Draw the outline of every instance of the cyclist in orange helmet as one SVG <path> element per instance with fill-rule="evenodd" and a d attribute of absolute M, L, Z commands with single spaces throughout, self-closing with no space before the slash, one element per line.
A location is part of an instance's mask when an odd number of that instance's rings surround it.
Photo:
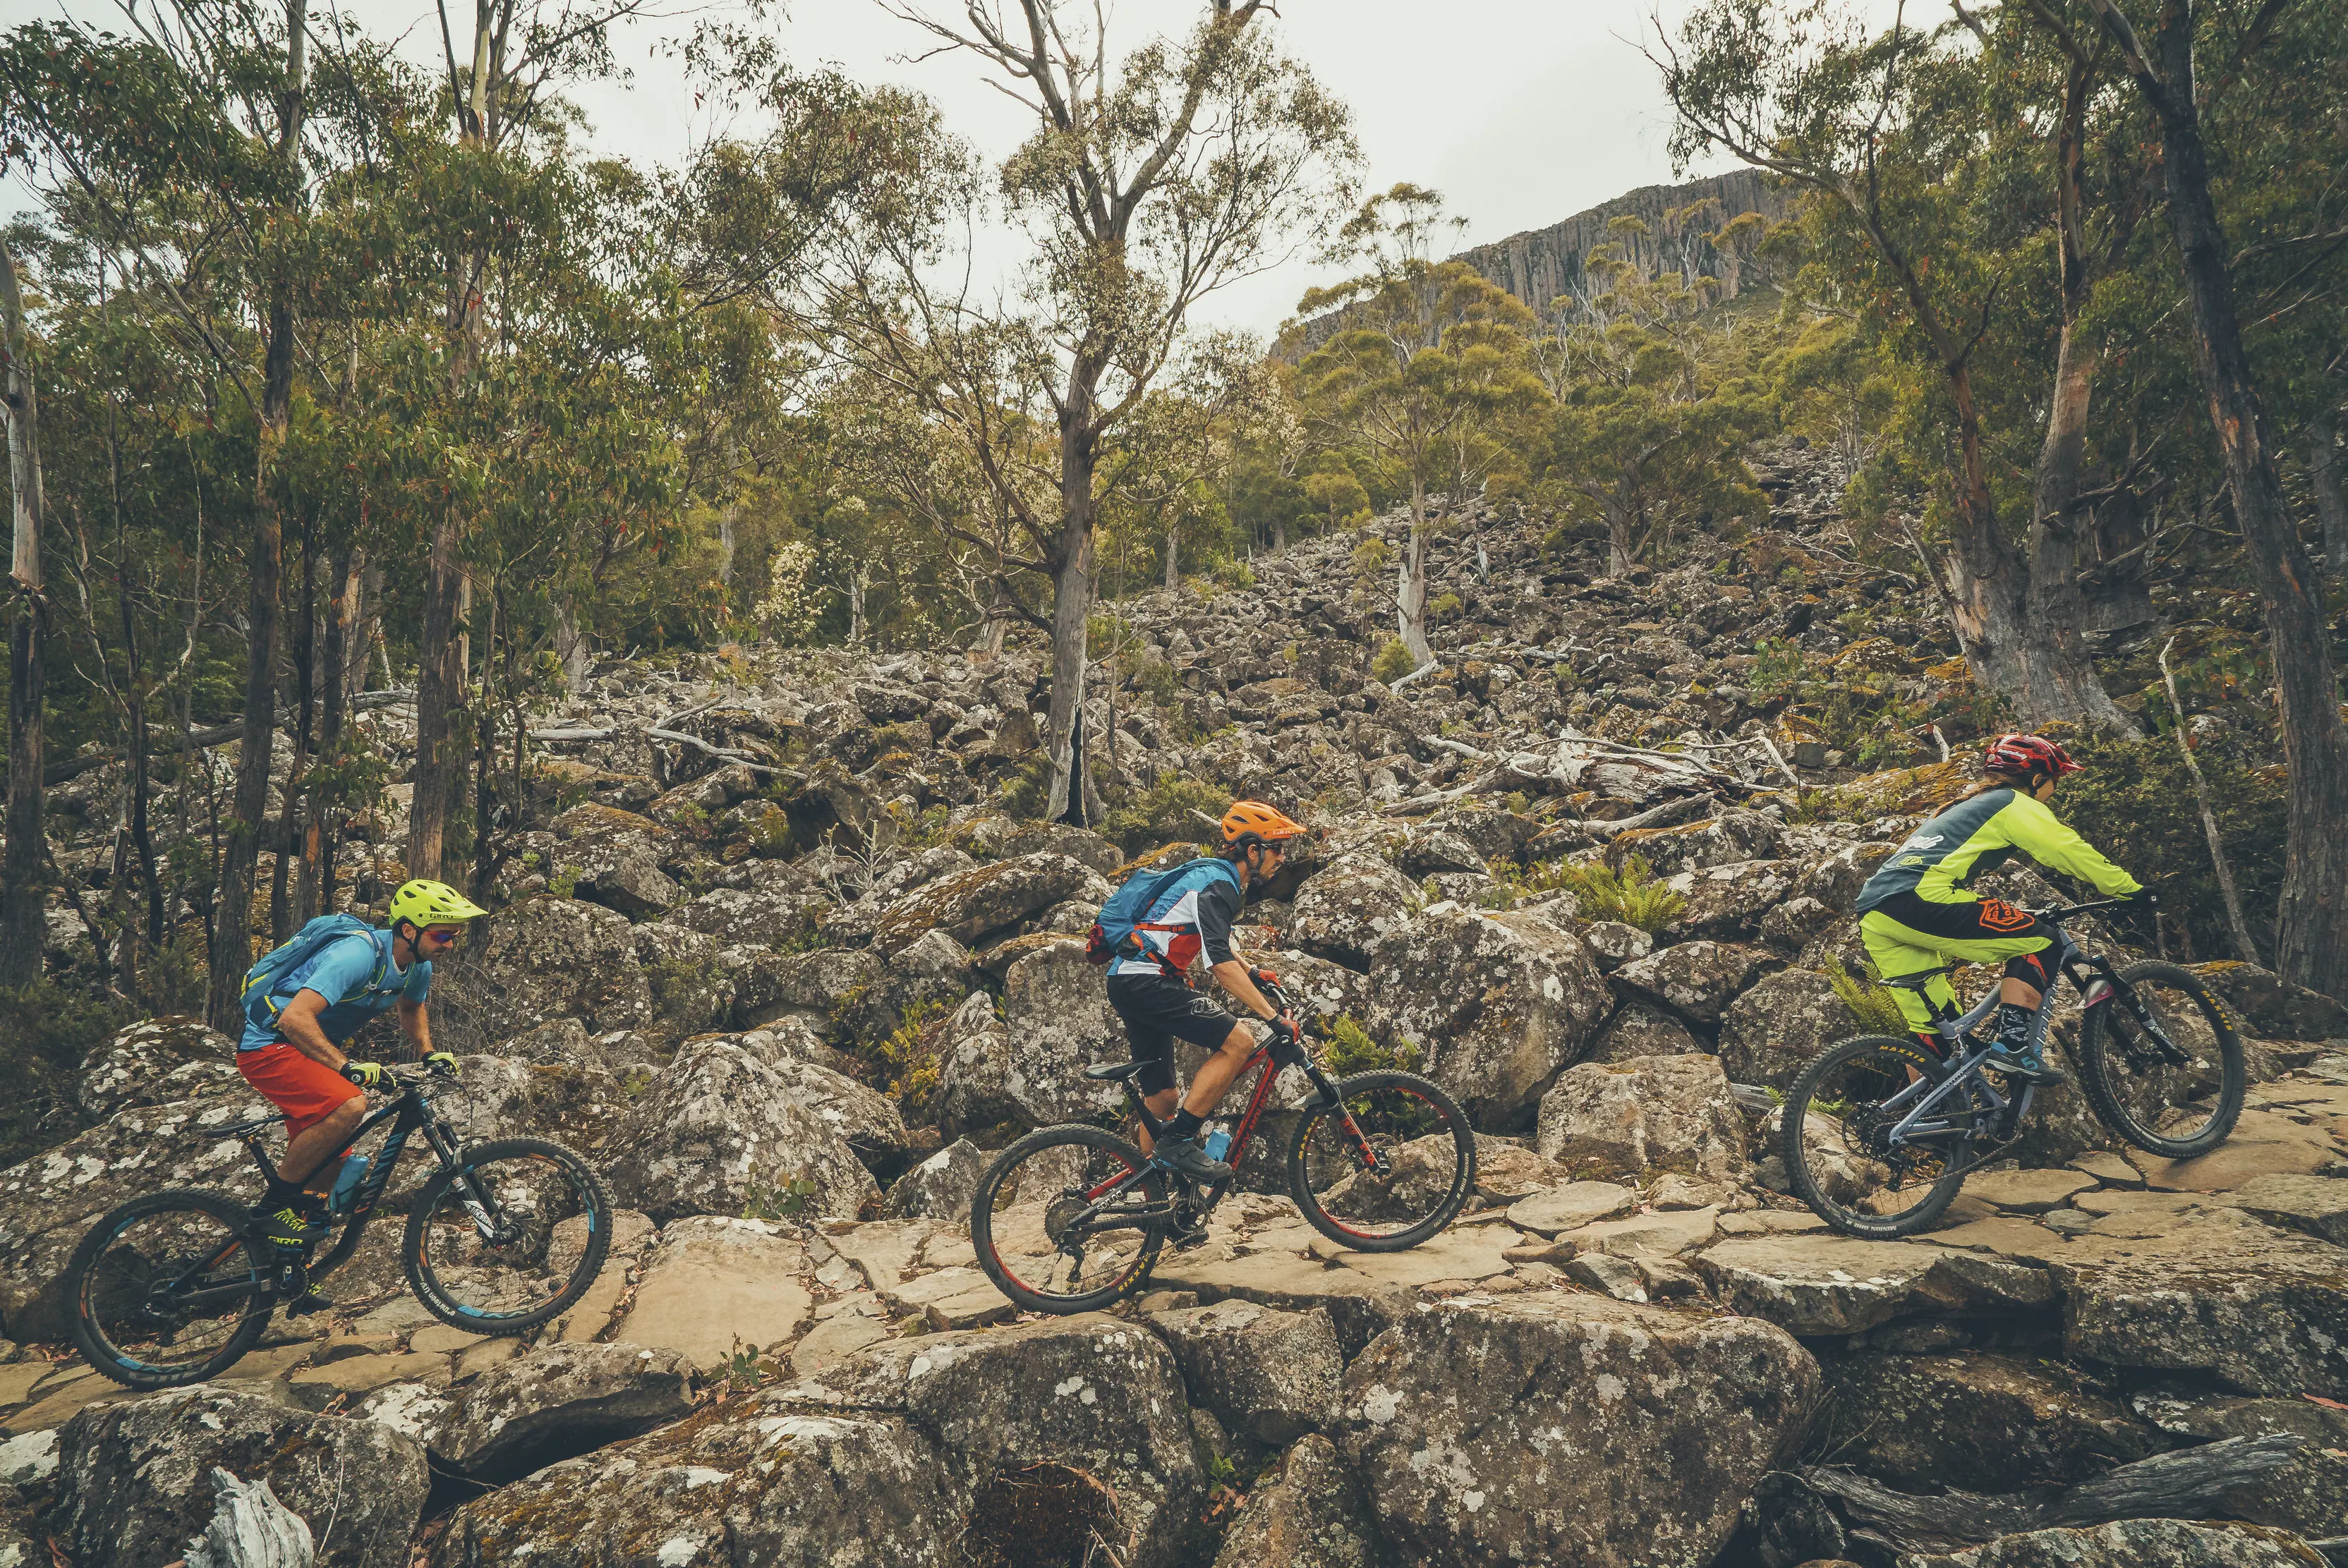
<path fill-rule="evenodd" d="M 1135 950 L 1120 951 L 1110 963 L 1107 997 L 1127 1028 L 1135 1059 L 1150 1062 L 1135 1081 L 1153 1117 L 1171 1117 L 1166 1135 L 1150 1151 L 1157 1161 L 1201 1181 L 1228 1178 L 1231 1167 L 1210 1158 L 1200 1143 L 1200 1130 L 1253 1052 L 1256 1041 L 1247 1028 L 1212 995 L 1192 989 L 1187 976 L 1202 958 L 1223 991 L 1272 1027 L 1275 1035 L 1292 1040 L 1296 1024 L 1278 1012 L 1256 988 L 1252 971 L 1232 954 L 1230 934 L 1250 886 L 1281 868 L 1288 843 L 1307 831 L 1278 810 L 1258 802 L 1238 801 L 1220 820 L 1220 855 L 1195 862 L 1157 892 L 1133 932 Z M 1216 1052 L 1200 1068 L 1177 1111 L 1172 1044 L 1179 1038 Z"/>

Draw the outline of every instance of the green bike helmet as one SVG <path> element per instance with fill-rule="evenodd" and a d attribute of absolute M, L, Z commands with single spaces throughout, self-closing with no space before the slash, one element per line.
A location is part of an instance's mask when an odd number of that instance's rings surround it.
<path fill-rule="evenodd" d="M 394 930 L 402 921 L 422 927 L 437 925 L 462 924 L 488 914 L 448 885 L 435 881 L 417 878 L 403 885 L 395 894 L 387 909 L 387 922 Z"/>

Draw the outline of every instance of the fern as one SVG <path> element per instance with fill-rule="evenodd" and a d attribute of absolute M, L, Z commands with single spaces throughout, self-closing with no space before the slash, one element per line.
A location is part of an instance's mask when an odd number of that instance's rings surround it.
<path fill-rule="evenodd" d="M 1686 900 L 1660 879 L 1643 857 L 1632 856 L 1619 871 L 1601 865 L 1585 866 L 1561 866 L 1557 875 L 1558 883 L 1575 895 L 1584 917 L 1594 920 L 1610 920 L 1634 927 L 1652 935 L 1658 934 L 1684 910 Z"/>
<path fill-rule="evenodd" d="M 1869 960 L 1861 966 L 1862 972 L 1853 973 L 1848 966 L 1835 966 L 1827 975 L 1836 994 L 1866 1032 L 1896 1036 L 1906 1034 L 1910 1028 L 1893 994 L 1880 984 L 1880 969 Z"/>

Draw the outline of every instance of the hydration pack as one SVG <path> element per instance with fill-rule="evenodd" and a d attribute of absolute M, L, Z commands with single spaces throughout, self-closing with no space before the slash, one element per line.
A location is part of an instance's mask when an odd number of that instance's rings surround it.
<path fill-rule="evenodd" d="M 387 934 L 358 916 L 345 913 L 321 916 L 307 922 L 289 941 L 262 957 L 249 970 L 241 994 L 246 1013 L 257 1023 L 268 1028 L 279 1009 L 273 993 L 277 981 L 299 969 L 334 941 L 351 936 L 365 936 L 376 949 L 376 964 L 365 986 L 349 996 L 328 999 L 330 1003 L 346 1002 L 385 989 L 384 981 L 391 965 Z"/>
<path fill-rule="evenodd" d="M 1239 887 L 1238 870 L 1227 860 L 1207 856 L 1166 871 L 1138 870 L 1127 878 L 1102 907 L 1087 936 L 1086 961 L 1104 965 L 1117 958 L 1140 958 L 1148 951 L 1135 932 L 1148 926 L 1146 917 L 1164 894 L 1178 887 L 1187 876 L 1200 886 L 1219 876 Z"/>

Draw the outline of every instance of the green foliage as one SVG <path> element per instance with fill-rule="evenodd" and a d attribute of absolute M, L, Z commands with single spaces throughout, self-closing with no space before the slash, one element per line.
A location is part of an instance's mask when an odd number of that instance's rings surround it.
<path fill-rule="evenodd" d="M 578 882 L 583 875 L 583 868 L 576 864 L 565 862 L 558 865 L 548 876 L 547 888 L 550 895 L 557 899 L 569 900 L 574 898 Z"/>
<path fill-rule="evenodd" d="M 866 1051 L 877 1078 L 890 1096 L 897 1100 L 909 1120 L 918 1125 L 934 1119 L 932 1101 L 942 1083 L 937 1053 L 939 1028 L 952 1010 L 940 1001 L 918 1000 L 904 1011 L 899 1027 L 885 1038 L 870 1043 Z"/>
<path fill-rule="evenodd" d="M 1227 560 L 1217 565 L 1212 575 L 1218 584 L 1228 589 L 1241 590 L 1251 589 L 1256 581 L 1252 567 L 1243 560 Z"/>
<path fill-rule="evenodd" d="M 1464 603 L 1457 593 L 1446 592 L 1428 603 L 1427 610 L 1430 617 L 1453 617 L 1462 613 Z"/>
<path fill-rule="evenodd" d="M 1556 884 L 1575 895 L 1585 919 L 1618 921 L 1653 934 L 1657 934 L 1684 910 L 1685 900 L 1657 877 L 1643 856 L 1631 856 L 1619 871 L 1602 864 L 1582 866 L 1560 862 Z"/>
<path fill-rule="evenodd" d="M 1906 1034 L 1910 1028 L 1892 992 L 1881 985 L 1881 972 L 1872 961 L 1865 961 L 1857 975 L 1842 965 L 1830 966 L 1827 975 L 1832 988 L 1864 1032 L 1898 1037 Z"/>
<path fill-rule="evenodd" d="M 1763 639 L 1754 649 L 1757 662 L 1747 677 L 1748 685 L 1756 694 L 1766 697 L 1788 693 L 1804 679 L 1805 662 L 1798 644 L 1786 641 Z"/>
<path fill-rule="evenodd" d="M 819 1190 L 819 1184 L 804 1175 L 782 1178 L 770 1185 L 753 1184 L 747 1193 L 740 1217 L 771 1222 L 795 1220 L 808 1213 L 811 1202 Z M 755 1354 L 757 1347 L 750 1347 L 751 1353 Z"/>
<path fill-rule="evenodd" d="M 1372 678 L 1389 684 L 1410 673 L 1417 666 L 1408 649 L 1400 638 L 1393 638 L 1382 644 L 1372 660 L 1369 671 Z"/>
<path fill-rule="evenodd" d="M 72 1094 L 75 1074 L 85 1053 L 129 1020 L 129 1013 L 109 999 L 45 979 L 15 990 L 0 990 L 0 1169 L 18 1163 L 79 1130 L 85 1122 Z"/>
<path fill-rule="evenodd" d="M 2158 893 L 2171 929 L 2182 923 L 2197 958 L 2232 957 L 2214 873 L 2188 776 L 2170 733 L 2131 742 L 2096 736 L 2066 737 L 2065 743 L 2085 770 L 2065 777 L 2052 805 L 2056 814 L 2110 859 Z M 2286 782 L 2281 766 L 2254 767 L 2219 746 L 2202 745 L 2196 752 L 2253 938 L 2270 945 L 2261 956 L 2272 961 L 2271 940 L 2284 866 L 2288 807 Z M 2149 916 L 2123 915 L 2136 940 L 2150 948 L 2156 938 Z"/>
<path fill-rule="evenodd" d="M 1020 821 L 1036 821 L 1042 819 L 1050 801 L 1051 768 L 1049 757 L 1039 751 L 1008 774 L 996 791 L 996 803 L 1005 814 Z"/>
<path fill-rule="evenodd" d="M 1341 1014 L 1327 1024 L 1323 1065 L 1333 1076 L 1343 1077 L 1375 1071 L 1416 1071 L 1423 1055 L 1416 1044 L 1402 1040 L 1392 1050 L 1378 1043 L 1350 1014 Z"/>
<path fill-rule="evenodd" d="M 1218 822 L 1231 804 L 1230 790 L 1204 780 L 1181 778 L 1169 772 L 1141 794 L 1112 805 L 1101 830 L 1128 855 L 1139 855 L 1169 842 L 1196 840 L 1207 830 L 1199 815 Z"/>

